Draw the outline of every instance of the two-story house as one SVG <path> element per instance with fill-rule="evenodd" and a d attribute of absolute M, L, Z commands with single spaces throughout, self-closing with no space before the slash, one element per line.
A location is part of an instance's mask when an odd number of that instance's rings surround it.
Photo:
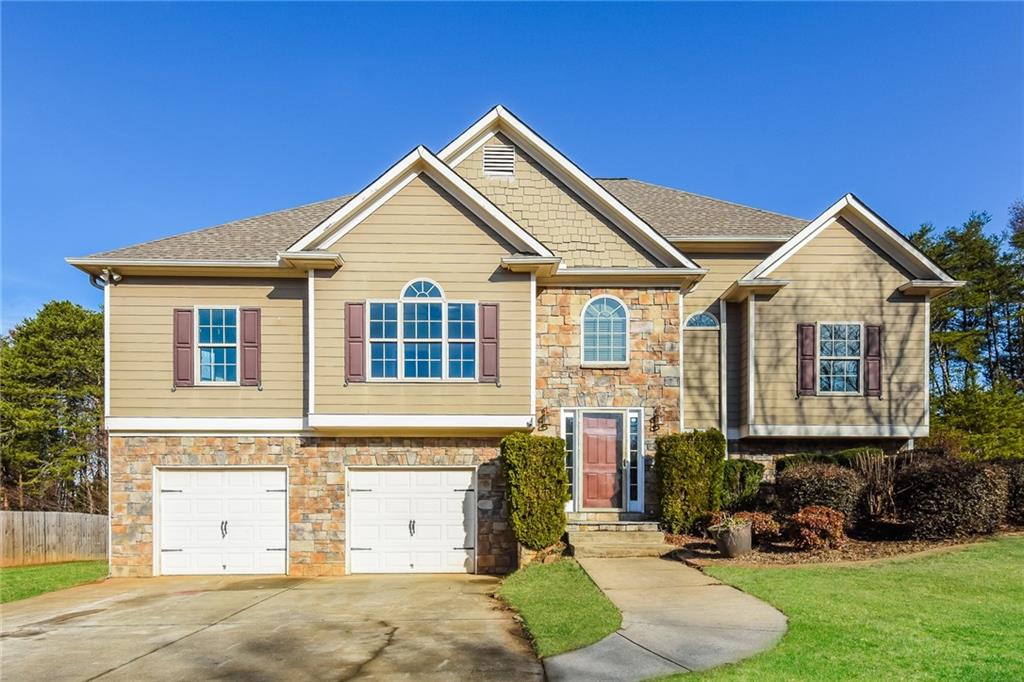
<path fill-rule="evenodd" d="M 629 179 L 594 179 L 508 111 L 498 106 L 437 153 L 419 146 L 358 193 L 69 261 L 104 289 L 106 352 L 105 410 L 111 469 L 111 563 L 114 576 L 197 573 L 503 572 L 515 567 L 515 544 L 505 517 L 502 477 L 496 462 L 501 436 L 519 429 L 564 437 L 572 485 L 571 513 L 595 510 L 637 515 L 652 511 L 651 461 L 656 436 L 683 429 L 719 428 L 728 436 L 731 456 L 756 456 L 875 443 L 894 449 L 928 433 L 928 300 L 959 286 L 860 200 L 847 194 L 811 222 Z"/>

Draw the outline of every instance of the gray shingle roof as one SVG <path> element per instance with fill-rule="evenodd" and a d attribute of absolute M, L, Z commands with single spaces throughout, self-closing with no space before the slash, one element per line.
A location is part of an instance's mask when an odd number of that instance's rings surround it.
<path fill-rule="evenodd" d="M 157 260 L 207 260 L 262 261 L 274 260 L 279 251 L 283 251 L 349 200 L 353 195 L 344 195 L 338 197 L 245 219 L 91 255 L 90 258 Z"/>
<path fill-rule="evenodd" d="M 805 226 L 809 221 L 662 186 L 626 178 L 596 178 L 597 181 L 644 220 L 668 239 L 707 238 L 723 237 L 730 238 L 790 238 Z"/>
<path fill-rule="evenodd" d="M 355 195 L 345 195 L 326 200 L 104 252 L 93 254 L 89 258 L 156 260 L 203 260 L 270 261 Z M 597 179 L 603 186 L 669 240 L 700 237 L 789 238 L 805 226 L 807 221 L 631 179 Z"/>

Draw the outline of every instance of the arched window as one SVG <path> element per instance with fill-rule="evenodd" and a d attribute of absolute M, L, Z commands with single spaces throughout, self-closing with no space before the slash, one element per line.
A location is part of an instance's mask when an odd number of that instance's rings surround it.
<path fill-rule="evenodd" d="M 602 296 L 592 299 L 584 308 L 582 316 L 582 355 L 584 364 L 617 364 L 626 363 L 628 359 L 628 312 L 622 301 L 610 296 Z"/>
<path fill-rule="evenodd" d="M 434 281 L 419 278 L 403 286 L 399 300 L 369 302 L 369 366 L 371 379 L 412 380 L 475 380 L 477 348 L 477 303 L 447 301 L 444 290 Z"/>
<path fill-rule="evenodd" d="M 702 329 L 719 329 L 719 324 L 718 319 L 710 312 L 705 311 L 692 314 L 687 318 L 685 328 Z"/>

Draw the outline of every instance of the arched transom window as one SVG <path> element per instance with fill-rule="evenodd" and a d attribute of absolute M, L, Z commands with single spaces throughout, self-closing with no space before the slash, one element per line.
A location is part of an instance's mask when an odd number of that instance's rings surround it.
<path fill-rule="evenodd" d="M 685 327 L 695 329 L 719 329 L 719 324 L 718 319 L 710 312 L 705 311 L 692 314 L 687 318 Z"/>
<path fill-rule="evenodd" d="M 584 364 L 619 364 L 626 363 L 628 359 L 628 311 L 622 302 L 612 296 L 601 296 L 591 300 L 584 309 L 582 316 L 582 355 Z"/>
<path fill-rule="evenodd" d="M 442 288 L 432 280 L 418 279 L 404 286 L 397 301 L 369 301 L 369 367 L 371 379 L 398 380 L 475 380 L 477 364 L 477 302 L 448 301 Z"/>

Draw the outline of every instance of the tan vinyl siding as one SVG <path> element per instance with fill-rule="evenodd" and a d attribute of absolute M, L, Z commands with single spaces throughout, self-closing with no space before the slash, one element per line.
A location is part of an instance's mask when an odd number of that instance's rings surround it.
<path fill-rule="evenodd" d="M 305 280 L 270 279 L 188 278 L 147 278 L 126 276 L 120 284 L 110 289 L 110 399 L 111 417 L 303 417 L 303 355 Z M 172 351 L 173 309 L 204 305 L 258 307 L 262 310 L 262 391 L 252 386 L 201 386 L 172 388 Z"/>
<path fill-rule="evenodd" d="M 563 260 L 567 267 L 650 267 L 658 264 L 615 226 L 520 148 L 516 147 L 515 177 L 491 177 L 483 175 L 483 145 L 456 166 L 456 171 L 523 227 Z M 513 144 L 506 136 L 499 134 L 484 144 Z"/>
<path fill-rule="evenodd" d="M 719 329 L 685 329 L 684 334 L 684 426 L 688 429 L 720 428 L 720 404 Z"/>
<path fill-rule="evenodd" d="M 530 275 L 512 274 L 500 267 L 500 258 L 515 251 L 435 183 L 420 175 L 331 247 L 346 259 L 343 269 L 317 277 L 315 296 L 315 414 L 531 414 L 530 400 Z M 418 278 L 434 279 L 444 290 L 448 299 L 500 303 L 500 385 L 451 382 L 395 382 L 371 381 L 344 385 L 343 315 L 345 302 L 398 298 L 405 283 Z"/>
<path fill-rule="evenodd" d="M 926 424 L 925 345 L 926 308 L 923 298 L 903 296 L 896 290 L 910 276 L 857 231 L 840 219 L 825 229 L 775 271 L 772 276 L 792 282 L 771 298 L 758 298 L 756 305 L 756 335 L 755 424 L 793 425 L 918 426 Z M 797 323 L 858 322 L 883 325 L 883 394 L 880 399 L 857 396 L 795 396 Z"/>
<path fill-rule="evenodd" d="M 719 345 L 719 331 L 686 330 L 684 343 L 689 347 L 692 338 L 697 348 L 684 350 L 685 399 L 685 420 L 687 428 L 721 428 Z M 694 290 L 685 295 L 685 316 L 706 311 L 720 319 L 719 299 L 730 286 L 768 256 L 770 251 L 760 251 L 699 253 L 694 257 L 698 265 L 709 270 Z M 727 312 L 727 341 L 729 349 L 727 360 L 727 397 L 730 412 L 728 425 L 736 427 L 740 424 L 737 411 L 745 400 L 745 393 L 740 393 L 741 376 L 746 364 L 746 352 L 739 352 L 741 337 L 746 337 L 745 310 L 732 305 Z M 712 335 L 716 341 L 713 345 L 706 340 Z"/>

